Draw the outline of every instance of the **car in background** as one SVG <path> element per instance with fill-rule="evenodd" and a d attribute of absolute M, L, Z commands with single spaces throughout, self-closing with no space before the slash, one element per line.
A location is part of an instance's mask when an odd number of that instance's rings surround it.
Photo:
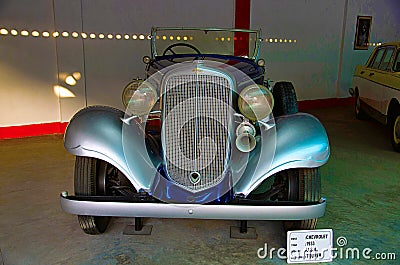
<path fill-rule="evenodd" d="M 394 42 L 380 45 L 374 49 L 365 65 L 358 65 L 355 70 L 353 78 L 353 85 L 349 90 L 350 94 L 356 98 L 355 109 L 355 114 L 357 119 L 362 119 L 368 116 L 373 118 L 378 121 L 389 126 L 391 133 L 391 142 L 395 151 L 400 152 L 400 42 Z"/>
<path fill-rule="evenodd" d="M 318 218 L 324 215 L 326 202 L 321 195 L 320 167 L 327 162 L 330 155 L 329 141 L 325 129 L 318 119 L 309 114 L 298 112 L 295 89 L 291 82 L 276 82 L 272 88 L 265 75 L 265 62 L 258 57 L 261 41 L 260 30 L 200 28 L 153 28 L 151 35 L 151 56 L 144 56 L 143 61 L 146 65 L 146 80 L 135 79 L 124 88 L 122 99 L 126 109 L 121 110 L 105 106 L 91 106 L 81 110 L 70 121 L 65 134 L 64 145 L 68 152 L 76 156 L 74 180 L 74 195 L 61 194 L 61 206 L 66 212 L 77 215 L 82 230 L 89 234 L 103 233 L 107 227 L 110 216 L 135 217 L 135 232 L 143 231 L 141 217 L 168 218 L 234 219 L 241 222 L 240 232 L 246 234 L 247 220 L 282 220 L 286 229 L 314 229 Z"/>

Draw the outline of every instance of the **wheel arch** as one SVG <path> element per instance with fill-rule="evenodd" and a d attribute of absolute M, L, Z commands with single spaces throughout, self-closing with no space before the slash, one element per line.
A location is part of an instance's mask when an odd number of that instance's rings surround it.
<path fill-rule="evenodd" d="M 276 120 L 277 132 L 277 136 L 275 150 L 272 164 L 267 166 L 263 163 L 259 163 L 259 161 L 265 161 L 269 158 L 261 156 L 255 156 L 249 160 L 246 170 L 243 175 L 234 188 L 234 192 L 246 196 L 254 190 L 265 180 L 274 174 L 288 169 L 301 168 L 315 168 L 324 165 L 328 160 L 330 156 L 330 149 L 328 137 L 324 128 L 317 118 L 309 114 L 301 113 L 291 115 L 283 116 Z M 266 144 L 264 145 L 257 145 L 254 152 L 262 153 L 261 148 L 269 149 L 270 145 Z M 263 153 L 268 154 L 265 150 Z"/>
<path fill-rule="evenodd" d="M 390 101 L 390 102 L 387 109 L 387 124 L 391 125 L 393 121 L 394 123 L 394 118 L 395 118 L 393 114 L 394 114 L 396 110 L 400 109 L 400 105 L 399 101 L 395 98 L 392 98 Z"/>
<path fill-rule="evenodd" d="M 125 137 L 123 141 L 123 123 L 121 119 L 124 117 L 124 113 L 120 110 L 109 107 L 101 106 L 92 106 L 81 110 L 72 118 L 67 128 L 64 138 L 64 148 L 73 155 L 97 158 L 111 164 L 123 173 L 128 180 L 132 183 L 136 190 L 148 190 L 154 178 L 156 170 L 153 166 L 150 159 L 146 156 L 147 152 L 144 141 L 144 132 L 136 122 L 132 121 L 130 125 L 125 127 L 125 133 L 138 137 Z"/>

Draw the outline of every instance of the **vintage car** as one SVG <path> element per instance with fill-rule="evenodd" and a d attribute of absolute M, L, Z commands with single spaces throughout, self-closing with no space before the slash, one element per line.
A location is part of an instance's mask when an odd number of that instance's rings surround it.
<path fill-rule="evenodd" d="M 389 126 L 391 133 L 391 142 L 395 151 L 400 152 L 400 54 L 400 42 L 383 44 L 374 49 L 366 64 L 362 66 L 358 65 L 355 70 L 352 87 L 349 90 L 350 94 L 356 98 L 355 113 L 357 119 L 362 119 L 368 116 L 372 117 L 378 121 Z"/>
<path fill-rule="evenodd" d="M 240 221 L 240 233 L 247 233 L 247 220 L 282 220 L 286 229 L 314 229 L 318 218 L 324 215 L 326 204 L 320 189 L 320 167 L 327 162 L 330 152 L 327 134 L 321 123 L 311 115 L 298 112 L 295 90 L 291 82 L 276 82 L 273 87 L 265 75 L 265 61 L 258 58 L 261 41 L 260 30 L 250 30 L 202 28 L 153 28 L 151 35 L 151 56 L 144 56 L 147 76 L 145 80 L 135 79 L 126 86 L 123 92 L 125 111 L 105 106 L 90 106 L 76 113 L 69 123 L 65 135 L 65 149 L 76 157 L 74 181 L 74 195 L 61 192 L 61 206 L 64 211 L 77 215 L 81 227 L 87 234 L 99 234 L 105 232 L 110 217 L 135 217 L 135 231 L 142 231 L 142 217 L 165 218 L 229 219 Z"/>

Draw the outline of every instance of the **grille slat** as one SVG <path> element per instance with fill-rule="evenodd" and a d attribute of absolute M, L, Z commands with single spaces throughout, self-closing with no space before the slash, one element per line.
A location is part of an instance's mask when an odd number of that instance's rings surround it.
<path fill-rule="evenodd" d="M 167 172 L 172 180 L 190 190 L 199 191 L 218 184 L 223 178 L 228 158 L 229 140 L 228 129 L 230 118 L 231 90 L 228 79 L 221 76 L 209 74 L 188 74 L 184 75 L 173 76 L 168 79 L 165 86 L 163 117 L 164 121 L 163 130 L 163 146 Z M 201 177 L 197 184 L 193 184 L 189 177 L 194 172 L 198 172 Z"/>

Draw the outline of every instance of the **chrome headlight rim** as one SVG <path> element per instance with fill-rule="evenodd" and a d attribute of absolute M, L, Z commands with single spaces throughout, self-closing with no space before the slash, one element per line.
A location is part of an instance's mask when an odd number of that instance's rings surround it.
<path fill-rule="evenodd" d="M 256 84 L 251 84 L 243 89 L 239 94 L 238 103 L 238 107 L 241 114 L 248 119 L 254 122 L 257 121 L 262 120 L 269 116 L 272 112 L 274 104 L 274 98 L 272 92 L 266 87 L 262 85 Z M 252 106 L 250 105 L 255 104 Z"/>
<path fill-rule="evenodd" d="M 143 80 L 141 79 L 134 79 L 125 86 L 122 93 L 122 102 L 125 109 L 128 108 L 129 102 L 134 93 L 140 86 L 143 82 Z"/>
<path fill-rule="evenodd" d="M 126 106 L 125 107 L 127 112 L 133 115 L 140 116 L 138 117 L 144 116 L 149 114 L 155 105 L 158 99 L 157 91 L 153 85 L 145 80 L 140 80 L 135 83 L 132 80 L 131 84 L 133 86 L 130 92 L 130 97 L 126 94 L 124 98 Z M 129 86 L 128 87 L 129 90 Z"/>

